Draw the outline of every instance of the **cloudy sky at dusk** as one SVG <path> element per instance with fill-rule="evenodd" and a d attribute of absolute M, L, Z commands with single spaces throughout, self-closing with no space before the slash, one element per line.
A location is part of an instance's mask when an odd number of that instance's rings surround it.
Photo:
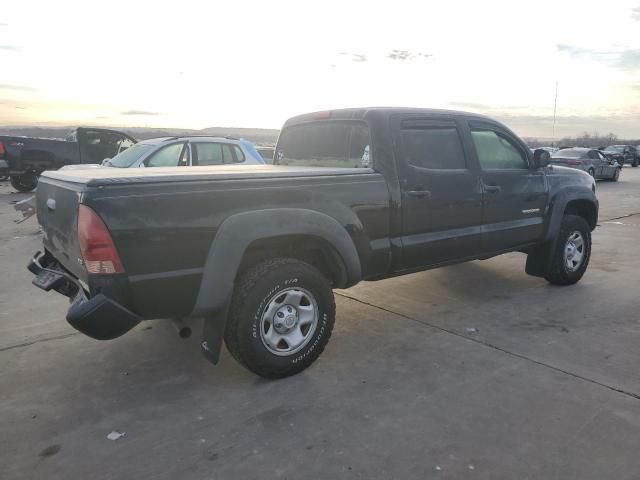
<path fill-rule="evenodd" d="M 501 119 L 523 136 L 551 137 L 555 84 L 559 82 L 557 136 L 574 135 L 586 131 L 640 138 L 640 0 L 617 0 L 596 3 L 570 0 L 494 1 L 451 0 L 434 4 L 396 0 L 392 2 L 361 1 L 283 2 L 273 1 L 195 2 L 183 0 L 166 9 L 160 2 L 103 2 L 99 8 L 87 2 L 64 0 L 53 2 L 22 0 L 3 4 L 0 14 L 0 125 L 82 124 L 120 126 L 154 126 L 196 128 L 223 126 L 278 128 L 287 117 L 307 111 L 353 106 L 384 105 L 448 108 L 480 112 Z"/>

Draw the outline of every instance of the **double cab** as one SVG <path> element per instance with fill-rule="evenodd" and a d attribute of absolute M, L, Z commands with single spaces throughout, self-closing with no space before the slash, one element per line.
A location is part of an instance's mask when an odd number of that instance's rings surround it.
<path fill-rule="evenodd" d="M 275 150 L 274 165 L 136 169 L 95 169 L 43 172 L 37 192 L 37 215 L 44 234 L 44 251 L 36 253 L 29 265 L 36 286 L 68 296 L 72 300 L 66 319 L 78 330 L 100 340 L 120 336 L 145 319 L 204 319 L 201 346 L 204 356 L 216 364 L 223 341 L 234 358 L 256 374 L 272 378 L 295 374 L 312 365 L 327 344 L 335 320 L 334 288 L 346 289 L 356 284 L 512 252 L 526 254 L 526 272 L 562 286 L 578 282 L 587 269 L 591 252 L 591 232 L 597 225 L 598 209 L 594 179 L 583 171 L 549 164 L 548 151 L 532 151 L 506 126 L 489 118 L 471 113 L 429 109 L 361 108 L 311 113 L 289 119 L 283 126 Z"/>

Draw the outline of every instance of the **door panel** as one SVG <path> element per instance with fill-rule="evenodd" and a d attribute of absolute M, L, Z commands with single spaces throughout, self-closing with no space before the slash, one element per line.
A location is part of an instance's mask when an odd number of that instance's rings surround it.
<path fill-rule="evenodd" d="M 484 200 L 483 217 L 483 250 L 487 253 L 510 249 L 528 243 L 536 241 L 543 233 L 544 211 L 547 203 L 548 189 L 543 171 L 531 168 L 524 146 L 508 133 L 495 127 L 479 125 L 472 125 L 472 137 L 481 171 L 481 179 Z"/>
<path fill-rule="evenodd" d="M 396 121 L 394 127 L 396 154 L 402 197 L 402 240 L 403 248 L 401 268 L 410 269 L 442 263 L 479 254 L 481 246 L 482 192 L 477 168 L 470 168 L 460 129 L 455 121 L 439 118 L 425 118 L 405 117 Z"/>
<path fill-rule="evenodd" d="M 485 192 L 484 197 L 483 226 L 485 246 L 485 251 L 489 252 L 507 249 L 538 240 L 543 233 L 544 212 L 547 200 L 547 190 L 545 177 L 543 171 L 523 170 L 514 172 L 502 171 L 483 171 L 482 176 L 482 181 Z"/>

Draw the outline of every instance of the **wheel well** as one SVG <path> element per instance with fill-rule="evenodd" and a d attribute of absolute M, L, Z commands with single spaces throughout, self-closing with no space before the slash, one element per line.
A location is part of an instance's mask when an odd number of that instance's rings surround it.
<path fill-rule="evenodd" d="M 239 275 L 253 265 L 268 258 L 281 257 L 295 258 L 313 265 L 329 279 L 334 287 L 345 287 L 347 282 L 347 272 L 343 259 L 331 244 L 323 238 L 311 235 L 285 235 L 260 239 L 251 243 L 244 252 L 238 272 Z"/>
<path fill-rule="evenodd" d="M 564 214 L 570 214 L 579 216 L 585 219 L 589 225 L 592 230 L 596 227 L 597 218 L 596 211 L 595 207 L 593 203 L 587 200 L 574 200 L 569 202 L 565 208 Z"/>

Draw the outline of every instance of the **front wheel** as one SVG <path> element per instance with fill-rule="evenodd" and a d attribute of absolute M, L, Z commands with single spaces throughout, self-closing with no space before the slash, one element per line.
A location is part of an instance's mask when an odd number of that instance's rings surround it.
<path fill-rule="evenodd" d="M 613 182 L 617 182 L 619 180 L 621 168 L 617 168 L 616 167 L 615 172 L 611 179 Z"/>
<path fill-rule="evenodd" d="M 257 375 L 269 378 L 280 378 L 297 374 L 311 365 L 323 351 L 331 335 L 335 317 L 335 303 L 330 283 L 319 270 L 307 263 L 292 258 L 277 258 L 262 262 L 241 275 L 234 292 L 224 337 L 228 349 L 234 358 Z"/>
<path fill-rule="evenodd" d="M 556 241 L 555 249 L 552 253 L 551 266 L 549 272 L 544 278 L 552 284 L 561 285 L 568 285 L 576 283 L 581 279 L 587 268 L 590 259 L 591 249 L 591 230 L 584 218 L 574 215 L 565 215 L 562 222 Z"/>
<path fill-rule="evenodd" d="M 17 191 L 22 192 L 29 192 L 36 188 L 38 182 L 38 178 L 36 174 L 32 173 L 27 173 L 20 175 L 15 175 L 10 177 L 10 183 Z"/>

